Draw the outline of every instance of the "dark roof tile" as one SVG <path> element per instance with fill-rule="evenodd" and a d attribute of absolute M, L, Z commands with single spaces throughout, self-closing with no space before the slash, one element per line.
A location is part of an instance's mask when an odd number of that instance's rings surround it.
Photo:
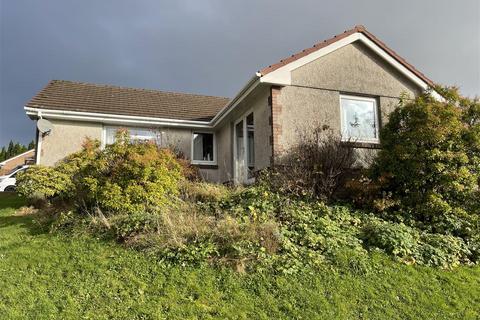
<path fill-rule="evenodd" d="M 102 85 L 61 80 L 51 80 L 49 84 L 27 103 L 27 107 L 46 109 L 98 113 L 121 115 L 197 121 L 209 121 L 227 104 L 230 99 L 221 97 L 141 89 L 129 88 L 107 85 Z"/>

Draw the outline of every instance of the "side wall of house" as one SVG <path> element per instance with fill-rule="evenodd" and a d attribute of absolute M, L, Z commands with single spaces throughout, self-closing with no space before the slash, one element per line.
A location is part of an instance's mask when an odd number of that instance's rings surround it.
<path fill-rule="evenodd" d="M 271 136 L 271 127 L 270 123 L 271 109 L 268 102 L 270 93 L 268 86 L 263 86 L 258 88 L 243 100 L 220 124 L 216 132 L 218 151 L 218 181 L 222 183 L 234 180 L 233 147 L 233 137 L 234 123 L 242 117 L 251 111 L 254 115 L 254 128 L 255 136 L 254 140 L 255 166 L 256 171 L 263 169 L 270 165 L 272 153 Z"/>
<path fill-rule="evenodd" d="M 337 50 L 306 65 L 292 71 L 292 85 L 280 88 L 275 91 L 273 110 L 278 110 L 273 128 L 281 133 L 276 136 L 275 150 L 280 150 L 282 155 L 298 142 L 299 135 L 310 132 L 316 127 L 326 125 L 335 133 L 341 134 L 340 94 L 347 94 L 374 97 L 377 101 L 380 112 L 380 125 L 384 124 L 387 120 L 388 115 L 398 103 L 400 96 L 405 93 L 413 97 L 421 91 L 406 78 L 378 57 L 365 46 L 359 43 L 353 43 Z"/>
<path fill-rule="evenodd" d="M 102 140 L 102 124 L 98 123 L 94 123 L 70 121 L 60 120 L 48 119 L 53 125 L 51 133 L 42 137 L 40 145 L 40 155 L 39 164 L 50 166 L 54 165 L 66 156 L 77 151 L 81 150 L 82 145 L 87 137 L 94 139 Z"/>
<path fill-rule="evenodd" d="M 86 138 L 97 139 L 102 141 L 103 137 L 103 129 L 104 125 L 101 123 L 95 123 L 49 119 L 53 126 L 51 133 L 43 137 L 41 143 L 40 164 L 50 166 L 54 165 L 63 158 L 72 153 L 81 150 L 82 145 Z M 179 128 L 147 128 L 149 129 L 158 130 L 162 138 L 162 144 L 165 146 L 173 145 L 188 158 L 191 159 L 191 152 L 192 134 L 194 130 Z M 202 177 L 209 181 L 218 182 L 219 178 L 217 166 L 202 166 L 199 170 Z"/>

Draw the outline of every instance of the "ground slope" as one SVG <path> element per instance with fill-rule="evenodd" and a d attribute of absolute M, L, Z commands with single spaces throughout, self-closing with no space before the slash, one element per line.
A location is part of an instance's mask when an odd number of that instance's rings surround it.
<path fill-rule="evenodd" d="M 266 274 L 241 275 L 226 269 L 221 270 L 208 267 L 166 267 L 144 254 L 123 248 L 118 245 L 88 238 L 71 238 L 45 233 L 35 223 L 33 217 L 16 215 L 14 210 L 24 204 L 22 200 L 12 195 L 0 194 L 0 319 L 226 319 L 281 319 L 285 318 L 306 319 L 478 319 L 480 300 L 480 267 L 462 267 L 449 272 L 431 268 L 406 266 L 381 257 L 375 261 L 378 271 L 360 275 L 325 270 L 314 275 L 307 273 L 294 276 L 277 276 Z"/>

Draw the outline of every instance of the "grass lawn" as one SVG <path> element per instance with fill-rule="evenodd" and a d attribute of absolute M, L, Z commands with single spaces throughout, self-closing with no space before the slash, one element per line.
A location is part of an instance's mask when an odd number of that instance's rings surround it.
<path fill-rule="evenodd" d="M 464 267 L 449 271 L 401 265 L 381 256 L 374 258 L 379 270 L 364 275 L 334 272 L 326 270 L 315 275 L 278 276 L 266 274 L 241 275 L 229 270 L 206 267 L 166 267 L 144 254 L 123 248 L 118 245 L 89 238 L 74 238 L 46 233 L 36 226 L 31 216 L 16 216 L 15 209 L 23 205 L 23 201 L 12 194 L 0 194 L 0 319 L 255 319 L 478 319 L 480 315 L 480 267 Z"/>

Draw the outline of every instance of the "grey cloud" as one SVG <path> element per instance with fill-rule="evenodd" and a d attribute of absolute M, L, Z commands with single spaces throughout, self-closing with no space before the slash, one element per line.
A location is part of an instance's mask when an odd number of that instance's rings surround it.
<path fill-rule="evenodd" d="M 433 80 L 443 84 L 454 84 L 460 86 L 463 93 L 472 96 L 480 94 L 480 6 L 478 1 L 380 1 L 314 1 L 252 0 L 240 1 L 204 0 L 165 1 L 101 0 L 66 1 L 58 0 L 0 0 L 0 146 L 12 139 L 26 142 L 34 137 L 33 123 L 24 115 L 22 105 L 51 79 L 62 79 L 227 96 L 233 96 L 256 70 L 357 24 L 364 24 L 372 32 Z"/>

